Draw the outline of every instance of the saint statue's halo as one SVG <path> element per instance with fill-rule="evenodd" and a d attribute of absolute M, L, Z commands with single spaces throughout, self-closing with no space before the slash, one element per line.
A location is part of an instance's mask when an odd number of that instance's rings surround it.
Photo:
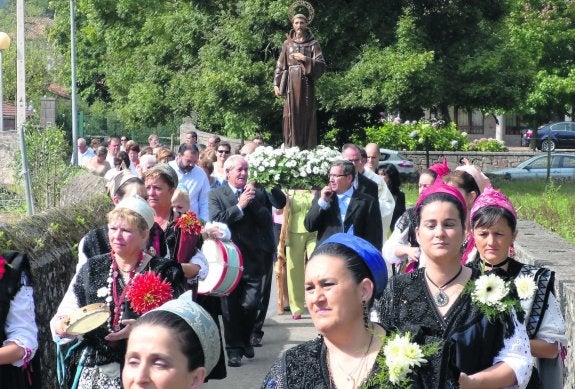
<path fill-rule="evenodd" d="M 288 12 L 288 16 L 290 21 L 293 21 L 294 16 L 297 14 L 297 9 L 302 7 L 306 7 L 308 15 L 306 16 L 308 25 L 311 24 L 315 14 L 314 8 L 313 7 L 309 2 L 301 0 L 296 1 L 290 5 Z"/>

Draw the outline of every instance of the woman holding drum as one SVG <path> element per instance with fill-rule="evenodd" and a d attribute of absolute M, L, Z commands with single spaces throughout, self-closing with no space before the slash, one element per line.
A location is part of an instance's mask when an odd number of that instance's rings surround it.
<path fill-rule="evenodd" d="M 65 387 L 78 388 L 121 388 L 120 365 L 123 361 L 126 345 L 126 340 L 131 330 L 131 325 L 139 313 L 146 310 L 142 306 L 142 297 L 159 295 L 158 290 L 162 291 L 164 298 L 177 297 L 183 292 L 184 280 L 181 268 L 177 263 L 165 258 L 153 257 L 143 251 L 148 237 L 149 230 L 154 221 L 154 210 L 141 198 L 136 196 L 123 199 L 108 216 L 109 240 L 113 252 L 91 258 L 81 269 L 58 309 L 56 316 L 51 320 L 51 327 L 57 343 L 62 344 L 62 338 L 73 338 L 83 332 L 83 337 L 78 339 L 75 344 L 68 348 L 65 361 L 59 361 L 59 378 L 66 383 Z M 142 281 L 146 279 L 149 271 L 161 276 L 162 284 Z M 84 307 L 85 315 L 77 314 L 79 307 Z M 71 317 L 77 318 L 74 322 Z"/>

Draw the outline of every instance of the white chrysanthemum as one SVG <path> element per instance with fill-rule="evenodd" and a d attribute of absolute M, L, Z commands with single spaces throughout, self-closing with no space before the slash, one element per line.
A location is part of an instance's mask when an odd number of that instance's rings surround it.
<path fill-rule="evenodd" d="M 263 166 L 259 166 L 257 169 L 258 171 L 263 172 L 265 169 L 265 167 Z"/>
<path fill-rule="evenodd" d="M 108 288 L 106 287 L 102 287 L 97 290 L 97 297 L 102 298 L 107 296 L 108 294 Z"/>
<path fill-rule="evenodd" d="M 509 290 L 503 279 L 494 274 L 480 276 L 475 283 L 475 288 L 473 295 L 479 302 L 487 305 L 497 307 L 509 292 Z"/>
<path fill-rule="evenodd" d="M 386 363 L 388 365 L 389 377 L 389 381 L 394 385 L 399 383 L 406 377 L 409 372 L 409 368 L 406 366 L 402 364 L 398 363 L 387 363 L 387 360 Z"/>
<path fill-rule="evenodd" d="M 518 295 L 520 299 L 528 299 L 532 297 L 537 289 L 537 286 L 532 276 L 525 275 L 521 275 L 515 279 L 514 283 L 517 290 Z"/>

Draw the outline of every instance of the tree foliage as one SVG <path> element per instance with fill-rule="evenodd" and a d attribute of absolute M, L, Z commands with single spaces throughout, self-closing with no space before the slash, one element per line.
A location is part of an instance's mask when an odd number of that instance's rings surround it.
<path fill-rule="evenodd" d="M 374 124 L 380 111 L 401 112 L 405 119 L 418 119 L 424 109 L 431 109 L 447 115 L 449 105 L 488 112 L 503 111 L 539 113 L 544 109 L 550 112 L 571 103 L 573 83 L 570 66 L 573 16 L 572 3 L 555 0 L 541 4 L 535 1 L 503 0 L 470 1 L 466 0 L 385 0 L 374 2 L 332 1 L 315 3 L 315 18 L 310 26 L 321 45 L 327 64 L 327 73 L 317 82 L 320 134 L 339 127 L 345 138 L 355 129 Z M 274 66 L 289 25 L 286 12 L 292 0 L 221 1 L 193 0 L 152 1 L 148 0 L 77 0 L 78 81 L 81 95 L 89 104 L 99 100 L 107 103 L 131 128 L 168 122 L 174 118 L 193 115 L 201 129 L 236 136 L 246 136 L 265 130 L 279 138 L 283 103 L 273 97 L 272 80 Z M 68 0 L 52 0 L 57 22 L 51 36 L 63 54 L 69 50 Z"/>

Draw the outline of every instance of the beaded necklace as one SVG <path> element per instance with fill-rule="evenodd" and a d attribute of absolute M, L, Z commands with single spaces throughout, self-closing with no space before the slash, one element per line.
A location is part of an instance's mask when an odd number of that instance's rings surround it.
<path fill-rule="evenodd" d="M 142 262 L 143 256 L 143 252 L 140 252 L 138 260 L 135 266 L 129 273 L 129 277 L 121 294 L 118 297 L 117 288 L 119 269 L 113 249 L 110 255 L 112 260 L 107 280 L 108 284 L 106 302 L 109 310 L 112 300 L 114 303 L 113 318 L 109 317 L 107 325 L 109 332 L 115 332 L 119 330 L 119 324 L 121 321 L 124 313 L 123 304 L 124 306 L 126 296 L 132 284 L 134 278 Z"/>

